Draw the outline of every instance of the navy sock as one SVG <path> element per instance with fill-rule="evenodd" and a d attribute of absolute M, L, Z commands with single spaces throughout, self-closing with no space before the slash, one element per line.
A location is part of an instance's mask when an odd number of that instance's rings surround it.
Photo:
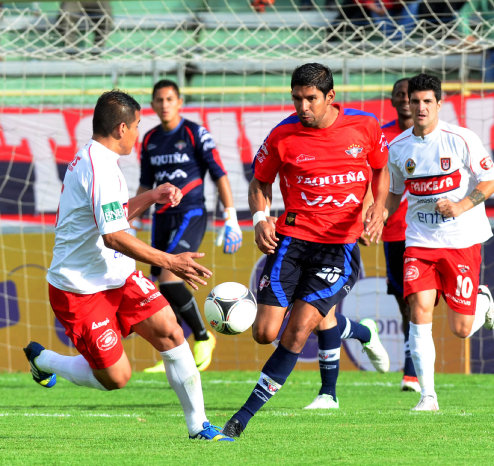
<path fill-rule="evenodd" d="M 404 326 L 404 332 L 405 340 L 404 338 L 405 346 L 405 354 L 404 375 L 408 376 L 417 377 L 416 373 L 411 355 L 410 351 L 409 342 L 409 332 L 410 326 L 407 322 Z"/>
<path fill-rule="evenodd" d="M 242 425 L 245 428 L 248 422 L 265 403 L 280 389 L 295 366 L 298 359 L 299 354 L 289 351 L 280 344 L 268 360 L 262 370 L 259 380 L 251 394 L 243 406 L 234 416 Z"/>
<path fill-rule="evenodd" d="M 336 327 L 318 332 L 319 359 L 319 363 L 322 385 L 319 394 L 330 394 L 336 402 L 336 384 L 339 372 L 341 339 L 338 327 Z"/>
<path fill-rule="evenodd" d="M 347 318 L 340 313 L 336 311 L 335 315 L 337 322 L 337 326 L 340 332 L 341 338 L 344 339 L 353 338 L 358 340 L 362 343 L 369 343 L 371 336 L 370 330 L 366 327 L 357 322 L 351 320 Z"/>

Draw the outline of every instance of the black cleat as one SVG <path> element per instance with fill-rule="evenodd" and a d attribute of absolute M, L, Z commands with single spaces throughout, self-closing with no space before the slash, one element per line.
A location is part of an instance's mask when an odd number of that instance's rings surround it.
<path fill-rule="evenodd" d="M 225 425 L 222 431 L 224 435 L 225 435 L 232 438 L 236 438 L 240 437 L 241 433 L 243 432 L 244 428 L 240 422 L 239 420 L 234 417 L 232 417 Z"/>

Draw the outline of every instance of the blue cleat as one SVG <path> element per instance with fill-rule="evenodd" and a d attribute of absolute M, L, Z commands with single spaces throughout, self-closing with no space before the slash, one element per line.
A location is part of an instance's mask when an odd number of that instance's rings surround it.
<path fill-rule="evenodd" d="M 189 439 L 196 439 L 212 441 L 227 441 L 232 442 L 235 440 L 227 436 L 222 433 L 219 427 L 211 425 L 209 422 L 203 422 L 203 430 L 193 436 L 189 435 Z"/>
<path fill-rule="evenodd" d="M 34 381 L 46 388 L 52 388 L 56 383 L 56 374 L 44 372 L 39 369 L 36 364 L 35 360 L 45 348 L 40 344 L 36 342 L 30 342 L 27 347 L 23 349 L 28 360 L 30 365 L 31 369 L 32 376 Z"/>

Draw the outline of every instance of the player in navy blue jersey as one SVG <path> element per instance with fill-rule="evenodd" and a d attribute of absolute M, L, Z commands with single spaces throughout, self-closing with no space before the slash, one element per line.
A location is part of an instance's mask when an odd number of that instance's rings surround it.
<path fill-rule="evenodd" d="M 205 128 L 189 120 L 182 118 L 180 111 L 183 103 L 178 86 L 171 80 L 159 80 L 153 89 L 151 106 L 162 123 L 146 133 L 143 139 L 141 155 L 141 170 L 139 194 L 165 182 L 169 182 L 181 189 L 184 198 L 179 206 L 157 205 L 152 220 L 152 245 L 156 248 L 169 253 L 178 253 L 186 251 L 197 251 L 205 232 L 207 224 L 204 190 L 204 179 L 208 171 L 217 186 L 219 197 L 224 207 L 225 224 L 219 238 L 225 253 L 235 253 L 242 245 L 242 234 L 238 223 L 231 190 L 228 178 L 211 135 Z M 212 333 L 206 330 L 196 300 L 180 278 L 167 270 L 151 267 L 152 276 L 158 277 L 160 291 L 170 303 L 180 323 L 184 321 L 192 330 L 195 338 L 194 357 L 199 370 L 203 371 L 210 365 L 216 341 Z M 157 365 L 144 370 L 148 372 L 164 371 L 164 367 L 161 360 Z"/>

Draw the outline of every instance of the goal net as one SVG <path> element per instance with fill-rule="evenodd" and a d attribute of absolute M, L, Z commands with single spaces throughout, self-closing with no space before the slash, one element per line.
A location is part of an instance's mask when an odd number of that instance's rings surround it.
<path fill-rule="evenodd" d="M 214 244 L 221 210 L 212 182 L 205 184 L 211 223 L 201 248 L 207 255 L 203 263 L 215 271 L 209 285 L 195 294 L 200 307 L 212 285 L 231 280 L 253 285 L 263 259 L 254 244 L 246 193 L 253 154 L 271 128 L 292 111 L 289 87 L 293 67 L 311 61 L 324 63 L 333 69 L 338 102 L 374 113 L 382 124 L 396 117 L 388 99 L 394 81 L 427 70 L 443 79 L 445 95 L 441 118 L 474 129 L 490 151 L 494 143 L 494 18 L 494 1 L 408 1 L 378 2 L 373 12 L 362 2 L 326 0 L 210 0 L 158 0 L 150 1 L 78 2 L 3 2 L 0 11 L 0 251 L 0 370 L 27 370 L 22 348 L 31 338 L 61 353 L 76 354 L 49 307 L 45 275 L 50 263 L 54 236 L 54 219 L 65 168 L 79 148 L 91 137 L 91 114 L 98 95 L 115 87 L 131 93 L 143 106 L 140 135 L 159 123 L 149 105 L 152 86 L 161 77 L 177 81 L 185 98 L 184 116 L 209 128 L 228 172 L 244 233 L 244 245 L 236 255 L 226 257 Z M 381 245 L 362 249 L 363 269 L 361 281 L 339 310 L 352 318 L 376 318 L 395 371 L 403 365 L 403 343 L 398 306 L 386 292 L 384 258 Z M 491 333 L 482 331 L 466 345 L 451 336 L 443 307 L 438 308 L 434 323 L 438 371 L 494 371 L 494 342 Z M 212 369 L 257 369 L 273 349 L 254 344 L 249 332 L 233 337 L 219 336 Z M 124 344 L 136 370 L 155 362 L 157 353 L 137 338 L 129 338 Z M 136 192 L 139 176 L 139 143 L 131 155 L 120 162 L 132 194 Z M 370 369 L 359 348 L 348 343 L 341 367 Z M 311 338 L 297 367 L 316 369 L 317 343 Z M 484 282 L 494 286 L 491 245 L 485 248 Z M 282 209 L 281 197 L 276 191 L 272 210 Z M 138 236 L 149 242 L 149 222 Z M 150 267 L 139 265 L 147 273 Z"/>

